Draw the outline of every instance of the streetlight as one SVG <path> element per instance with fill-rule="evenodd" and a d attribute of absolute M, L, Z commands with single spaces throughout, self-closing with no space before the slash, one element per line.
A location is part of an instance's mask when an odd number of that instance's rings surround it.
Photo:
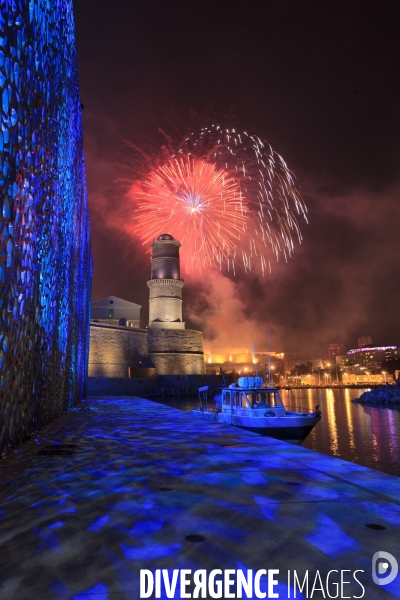
<path fill-rule="evenodd" d="M 331 363 L 329 362 L 327 362 L 326 365 L 328 368 L 328 378 L 327 380 L 329 386 L 329 381 L 330 369 Z"/>
<path fill-rule="evenodd" d="M 271 376 L 272 386 L 274 382 L 274 373 L 271 373 Z M 273 365 L 272 366 L 271 364 L 270 369 L 272 372 L 275 368 L 275 366 Z M 269 382 L 269 386 L 271 382 L 269 380 L 268 384 Z"/>

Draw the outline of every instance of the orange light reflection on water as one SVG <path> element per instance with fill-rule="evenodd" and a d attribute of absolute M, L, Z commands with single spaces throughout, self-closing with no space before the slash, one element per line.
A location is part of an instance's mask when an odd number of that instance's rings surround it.
<path fill-rule="evenodd" d="M 336 418 L 335 405 L 335 398 L 332 390 L 328 388 L 326 400 L 328 413 L 328 430 L 330 435 L 331 441 L 331 446 L 332 452 L 334 456 L 340 456 L 339 447 L 338 430 Z"/>
<path fill-rule="evenodd" d="M 349 437 L 349 445 L 351 450 L 354 451 L 356 450 L 354 435 L 354 428 L 353 419 L 350 402 L 351 402 L 350 396 L 349 389 L 344 389 L 345 402 L 345 406 L 347 418 Z"/>
<path fill-rule="evenodd" d="M 322 418 L 303 443 L 302 446 L 389 473 L 400 476 L 400 407 L 394 409 L 364 405 L 351 401 L 360 396 L 364 390 L 350 389 L 298 389 L 280 391 L 285 404 L 301 406 L 313 409 L 316 405 L 320 405 Z"/>

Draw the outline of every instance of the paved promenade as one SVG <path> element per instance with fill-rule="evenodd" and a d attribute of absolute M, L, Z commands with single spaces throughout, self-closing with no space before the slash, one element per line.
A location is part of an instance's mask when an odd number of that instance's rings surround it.
<path fill-rule="evenodd" d="M 177 569 L 278 569 L 276 592 L 282 600 L 293 596 L 293 570 L 302 579 L 309 570 L 309 594 L 318 570 L 325 591 L 314 591 L 313 596 L 297 592 L 296 598 L 326 598 L 326 576 L 331 569 L 330 582 L 340 581 L 340 571 L 345 570 L 342 596 L 382 600 L 400 597 L 400 575 L 386 587 L 372 583 L 370 562 L 375 551 L 391 552 L 400 562 L 400 480 L 345 461 L 217 423 L 200 420 L 188 414 L 141 398 L 100 398 L 85 401 L 0 462 L 0 600 L 139 600 L 139 569 Z M 45 444 L 58 444 L 58 454 L 48 454 Z M 365 590 L 352 578 L 355 570 L 365 571 L 356 575 Z M 267 581 L 261 578 L 261 590 L 267 591 Z M 332 584 L 330 595 L 335 598 L 336 589 Z M 288 569 L 292 577 L 288 588 Z M 161 598 L 168 598 L 162 588 Z"/>

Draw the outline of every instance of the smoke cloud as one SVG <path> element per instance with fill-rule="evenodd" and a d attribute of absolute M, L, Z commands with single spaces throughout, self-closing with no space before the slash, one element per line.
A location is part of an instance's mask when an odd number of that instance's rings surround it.
<path fill-rule="evenodd" d="M 400 342 L 400 324 L 397 316 L 400 297 L 397 208 L 400 190 L 400 183 L 392 184 L 386 188 L 375 189 L 371 186 L 342 188 L 329 180 L 302 175 L 297 171 L 298 180 L 304 184 L 302 192 L 309 210 L 309 225 L 302 224 L 303 243 L 296 245 L 294 254 L 288 263 L 272 261 L 272 274 L 262 275 L 257 266 L 249 273 L 237 267 L 235 276 L 217 268 L 198 273 L 182 274 L 186 281 L 183 292 L 186 327 L 203 330 L 206 349 L 239 348 L 267 348 L 267 330 L 271 331 L 271 349 L 277 351 L 302 351 L 312 356 L 326 356 L 328 343 L 343 342 L 349 347 L 356 347 L 358 336 L 370 334 L 375 344 L 391 344 Z M 105 139 L 123 139 L 116 122 L 99 118 L 87 112 L 85 142 L 88 173 L 94 265 L 93 298 L 112 294 L 142 305 L 142 327 L 148 324 L 148 289 L 146 284 L 150 270 L 150 254 L 136 237 L 133 219 L 135 207 L 128 192 L 134 180 L 134 171 L 130 170 L 127 146 L 121 143 L 108 147 Z"/>
<path fill-rule="evenodd" d="M 244 298 L 239 297 L 240 287 L 247 285 L 243 280 L 239 286 L 236 281 L 225 276 L 217 269 L 212 269 L 199 277 L 192 275 L 187 280 L 186 302 L 185 311 L 186 318 L 197 328 L 203 330 L 205 350 L 211 352 L 226 349 L 245 348 L 251 351 L 255 342 L 258 348 L 266 348 L 267 332 L 268 324 L 266 319 L 261 319 L 259 314 L 253 319 L 249 313 L 249 307 L 246 303 Z"/>

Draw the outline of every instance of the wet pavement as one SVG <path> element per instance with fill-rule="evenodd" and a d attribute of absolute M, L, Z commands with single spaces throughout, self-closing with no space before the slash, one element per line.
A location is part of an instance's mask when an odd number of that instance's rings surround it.
<path fill-rule="evenodd" d="M 188 569 L 279 570 L 274 590 L 282 600 L 293 596 L 293 570 L 301 581 L 309 571 L 309 594 L 296 592 L 296 598 L 324 598 L 328 571 L 332 582 L 340 580 L 340 571 L 347 570 L 341 597 L 362 597 L 370 599 L 400 598 L 400 576 L 384 587 L 374 584 L 371 575 L 372 555 L 378 551 L 390 552 L 400 563 L 400 479 L 300 447 L 198 418 L 181 411 L 140 398 L 90 398 L 0 461 L 0 600 L 106 600 L 140 599 L 139 569 Z M 318 570 L 324 590 L 310 592 Z M 260 589 L 268 594 L 267 578 L 261 577 Z M 168 598 L 162 585 L 161 598 Z M 359 583 L 352 577 L 356 570 Z"/>

